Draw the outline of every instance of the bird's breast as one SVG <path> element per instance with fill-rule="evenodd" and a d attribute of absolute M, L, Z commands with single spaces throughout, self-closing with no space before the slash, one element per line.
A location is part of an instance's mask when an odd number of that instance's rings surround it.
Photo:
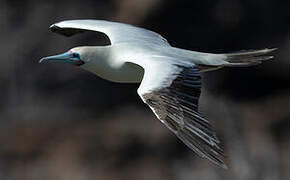
<path fill-rule="evenodd" d="M 138 83 L 142 81 L 143 76 L 144 72 L 143 68 L 135 64 L 127 62 L 120 65 L 116 65 L 112 63 L 102 63 L 94 61 L 83 64 L 81 67 L 82 68 L 102 78 L 113 82 L 126 83 Z"/>

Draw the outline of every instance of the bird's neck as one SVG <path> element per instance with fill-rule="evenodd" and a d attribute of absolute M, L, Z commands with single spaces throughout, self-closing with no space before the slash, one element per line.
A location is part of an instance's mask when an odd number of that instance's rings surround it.
<path fill-rule="evenodd" d="M 131 83 L 140 82 L 143 76 L 143 69 L 140 67 L 131 63 L 125 63 L 125 61 L 123 61 L 123 58 L 118 56 L 113 49 L 113 46 L 99 46 L 95 47 L 86 47 L 85 49 L 86 53 L 85 51 L 83 58 L 85 58 L 85 64 L 80 67 L 99 76 L 104 79 L 116 82 L 124 82 Z"/>
<path fill-rule="evenodd" d="M 83 48 L 85 52 L 83 56 L 83 57 L 86 61 L 86 63 L 94 62 L 95 63 L 101 63 L 101 64 L 105 62 L 105 61 L 109 59 L 111 48 L 111 46 L 86 46 L 88 47 L 83 47 Z"/>
<path fill-rule="evenodd" d="M 98 75 L 104 71 L 106 69 L 108 69 L 109 62 L 107 61 L 110 61 L 110 56 L 111 46 L 87 46 L 89 47 L 85 47 L 81 48 L 83 49 L 82 57 L 81 57 L 85 62 L 85 64 L 80 67 L 82 68 L 93 73 Z"/>

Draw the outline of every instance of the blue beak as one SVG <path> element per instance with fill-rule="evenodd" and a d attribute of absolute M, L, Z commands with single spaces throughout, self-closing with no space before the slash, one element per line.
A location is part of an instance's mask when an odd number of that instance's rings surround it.
<path fill-rule="evenodd" d="M 79 54 L 75 52 L 74 53 L 70 51 L 59 55 L 51 56 L 42 58 L 39 62 L 39 63 L 46 62 L 56 62 L 67 63 L 71 64 L 78 65 L 78 66 L 84 64 L 84 63 L 80 58 Z"/>

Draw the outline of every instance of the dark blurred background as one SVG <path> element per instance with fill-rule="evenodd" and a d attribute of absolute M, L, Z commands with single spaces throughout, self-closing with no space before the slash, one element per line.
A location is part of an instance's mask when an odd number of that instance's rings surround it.
<path fill-rule="evenodd" d="M 93 179 L 144 180 L 173 180 L 177 179 L 188 180 L 196 179 L 201 180 L 262 180 L 290 179 L 290 69 L 290 2 L 279 0 L 147 0 L 90 0 L 74 1 L 0 0 L 0 7 L 1 56 L 0 69 L 0 180 L 48 180 L 52 179 L 67 180 Z M 212 123 L 223 143 L 229 170 L 226 171 L 198 157 L 192 152 L 161 124 L 146 105 L 142 103 L 136 92 L 139 84 L 120 84 L 108 82 L 78 68 L 63 64 L 38 64 L 40 57 L 61 53 L 73 47 L 83 45 L 102 45 L 108 43 L 106 37 L 95 33 L 87 33 L 68 38 L 49 32 L 48 28 L 51 24 L 63 20 L 80 18 L 101 19 L 124 22 L 150 29 L 163 35 L 174 46 L 197 51 L 221 53 L 243 50 L 276 47 L 280 48 L 274 53 L 276 58 L 254 67 L 244 68 L 227 68 L 203 74 L 204 85 L 200 105 L 200 109 Z"/>

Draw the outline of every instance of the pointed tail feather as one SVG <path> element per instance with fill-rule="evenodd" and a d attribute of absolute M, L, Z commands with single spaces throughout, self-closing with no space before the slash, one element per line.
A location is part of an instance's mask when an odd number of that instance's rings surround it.
<path fill-rule="evenodd" d="M 237 66 L 242 67 L 255 65 L 259 64 L 263 61 L 268 60 L 274 58 L 274 56 L 271 56 L 267 55 L 267 54 L 276 50 L 278 48 L 274 48 L 270 49 L 266 48 L 266 49 L 257 50 L 253 50 L 243 51 L 235 53 L 232 53 L 222 54 L 227 57 L 226 58 L 225 61 L 229 62 L 223 65 L 224 66 L 233 66 L 231 67 Z"/>

